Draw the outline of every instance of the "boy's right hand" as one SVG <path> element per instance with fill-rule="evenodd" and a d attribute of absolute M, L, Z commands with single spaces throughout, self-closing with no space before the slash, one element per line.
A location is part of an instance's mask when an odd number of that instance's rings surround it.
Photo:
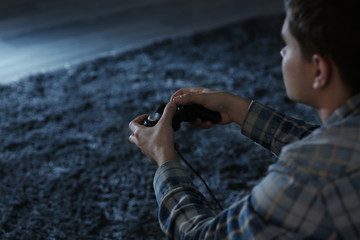
<path fill-rule="evenodd" d="M 201 105 L 210 110 L 218 112 L 221 114 L 222 120 L 219 124 L 227 124 L 232 122 L 236 122 L 241 125 L 246 115 L 250 102 L 249 100 L 242 98 L 224 91 L 219 91 L 201 87 L 194 88 L 187 88 L 181 89 L 176 92 L 172 95 L 171 100 L 177 105 L 182 105 L 197 104 Z M 206 129 L 212 127 L 212 122 L 203 122 L 199 119 L 191 124 L 197 127 Z"/>

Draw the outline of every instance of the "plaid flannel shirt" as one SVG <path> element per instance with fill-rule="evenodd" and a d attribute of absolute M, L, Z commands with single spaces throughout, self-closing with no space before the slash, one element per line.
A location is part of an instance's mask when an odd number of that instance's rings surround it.
<path fill-rule="evenodd" d="M 318 128 L 285 116 L 256 102 L 251 105 L 242 129 L 243 133 L 278 155 L 278 161 L 269 167 L 267 175 L 253 189 L 250 194 L 230 207 L 219 213 L 214 212 L 189 178 L 187 172 L 179 162 L 171 161 L 164 164 L 157 170 L 154 180 L 154 187 L 159 207 L 159 221 L 162 229 L 169 239 L 325 239 L 360 239 L 360 94 L 350 99 L 334 112 L 324 124 Z"/>

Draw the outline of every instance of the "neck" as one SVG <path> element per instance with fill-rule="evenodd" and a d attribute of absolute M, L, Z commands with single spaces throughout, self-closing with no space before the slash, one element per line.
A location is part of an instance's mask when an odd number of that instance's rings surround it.
<path fill-rule="evenodd" d="M 318 106 L 314 106 L 317 111 L 320 118 L 323 123 L 328 120 L 328 118 L 332 115 L 334 111 L 347 101 L 352 96 L 349 92 L 344 89 L 334 88 L 334 90 L 332 91 L 328 91 L 324 93 L 319 94 L 319 102 Z"/>
<path fill-rule="evenodd" d="M 324 108 L 322 109 L 318 109 L 317 111 L 322 123 L 326 122 L 327 120 L 332 114 L 335 110 L 336 109 L 331 110 L 333 109 L 328 109 Z"/>

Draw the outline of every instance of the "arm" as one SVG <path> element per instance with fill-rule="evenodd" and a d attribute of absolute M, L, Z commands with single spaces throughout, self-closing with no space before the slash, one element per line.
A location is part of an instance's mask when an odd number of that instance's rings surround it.
<path fill-rule="evenodd" d="M 229 238 L 233 236 L 245 239 L 260 237 L 266 239 L 270 236 L 282 236 L 286 231 L 281 227 L 268 221 L 270 214 L 262 210 L 269 209 L 271 201 L 262 202 L 264 195 L 258 194 L 251 194 L 231 207 L 218 214 L 212 210 L 193 184 L 182 167 L 178 162 L 174 148 L 174 137 L 171 125 L 172 118 L 175 112 L 175 104 L 169 103 L 166 108 L 163 115 L 157 125 L 151 128 L 147 128 L 141 125 L 146 115 L 141 116 L 133 120 L 130 124 L 130 129 L 134 132 L 130 137 L 130 141 L 138 146 L 144 154 L 157 163 L 159 167 L 154 180 L 154 186 L 159 206 L 159 218 L 163 231 L 172 239 L 178 239 L 189 238 L 200 239 Z M 251 123 L 246 115 L 250 102 L 230 94 L 219 92 L 209 92 L 200 95 L 209 95 L 223 98 L 222 104 L 216 105 L 220 101 L 217 97 L 214 102 L 208 101 L 203 105 L 207 108 L 221 113 L 224 124 L 234 121 L 240 124 L 244 123 L 245 116 Z M 282 176 L 278 170 L 275 174 L 265 178 L 263 188 L 268 189 L 276 187 L 275 190 L 280 189 L 272 198 L 274 202 L 279 204 L 281 210 L 281 198 L 287 190 L 288 183 L 293 183 L 291 174 Z M 237 105 L 229 104 L 233 101 L 242 101 L 240 111 L 235 109 Z M 236 111 L 240 114 L 240 119 L 233 115 Z M 186 104 L 187 97 L 181 99 Z M 290 198 L 284 198 L 285 203 Z M 193 103 L 202 104 L 194 100 Z M 274 210 L 274 205 L 271 206 Z"/>
<path fill-rule="evenodd" d="M 182 89 L 178 91 L 170 99 L 178 105 L 186 105 L 194 103 L 199 104 L 211 110 L 219 112 L 222 117 L 222 124 L 226 124 L 234 122 L 241 126 L 243 134 L 247 136 L 264 147 L 278 155 L 283 146 L 303 138 L 312 132 L 317 126 L 307 124 L 303 121 L 288 117 L 270 108 L 264 106 L 260 104 L 229 93 L 199 87 L 193 88 Z M 199 121 L 194 124 L 201 128 L 208 128 L 213 125 L 209 122 L 204 122 Z"/>
<path fill-rule="evenodd" d="M 297 156 L 305 157 L 302 147 L 294 149 L 281 156 L 279 161 L 270 167 L 267 176 L 254 188 L 250 194 L 223 211 L 217 214 L 212 210 L 193 184 L 180 164 L 176 162 L 168 162 L 159 168 L 154 179 L 154 187 L 159 207 L 159 221 L 162 229 L 169 239 L 309 239 L 329 239 L 333 231 L 323 204 L 320 192 L 321 186 L 309 176 L 308 172 L 296 164 Z M 284 159 L 292 156 L 292 159 Z"/>
<path fill-rule="evenodd" d="M 318 127 L 317 125 L 310 125 L 301 120 L 299 120 L 286 116 L 272 109 L 255 102 L 254 101 L 251 105 L 243 123 L 242 132 L 243 134 L 276 154 L 279 155 L 283 147 L 288 144 L 299 140 L 305 137 Z"/>
<path fill-rule="evenodd" d="M 250 224 L 264 224 L 253 210 L 250 201 L 251 197 L 246 198 L 229 208 L 218 214 L 210 208 L 208 204 L 202 195 L 192 183 L 186 172 L 180 164 L 175 162 L 168 162 L 160 167 L 157 172 L 154 179 L 154 187 L 159 206 L 159 221 L 162 229 L 169 239 L 231 239 L 231 235 L 237 239 L 251 239 L 251 235 L 254 234 L 248 225 L 250 220 L 254 222 Z"/>

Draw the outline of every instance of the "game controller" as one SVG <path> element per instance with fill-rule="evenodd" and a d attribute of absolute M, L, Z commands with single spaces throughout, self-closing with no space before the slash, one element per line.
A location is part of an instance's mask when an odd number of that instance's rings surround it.
<path fill-rule="evenodd" d="M 180 127 L 182 122 L 193 122 L 198 118 L 204 121 L 209 121 L 215 124 L 221 121 L 221 115 L 217 112 L 207 109 L 200 105 L 196 104 L 190 104 L 192 105 L 177 106 L 177 109 L 172 121 L 172 126 L 174 131 L 177 131 Z M 156 125 L 156 124 L 160 119 L 165 108 L 166 104 L 162 104 L 154 113 L 148 115 L 143 124 L 148 127 L 152 127 Z"/>

